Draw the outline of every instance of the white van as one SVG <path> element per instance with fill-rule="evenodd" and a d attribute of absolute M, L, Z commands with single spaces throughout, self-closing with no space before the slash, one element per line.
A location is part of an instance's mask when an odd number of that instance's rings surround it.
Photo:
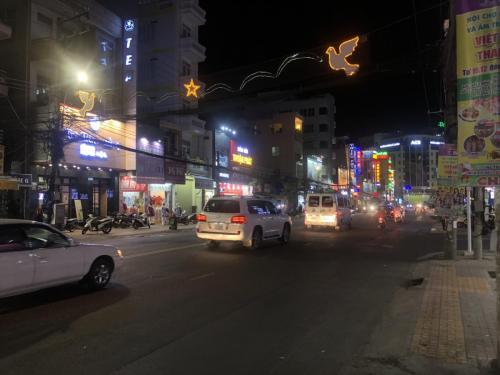
<path fill-rule="evenodd" d="M 309 229 L 313 226 L 326 226 L 333 227 L 340 230 L 344 226 L 350 229 L 352 219 L 349 201 L 348 197 L 335 193 L 311 193 L 307 195 L 305 205 L 305 226 Z"/>

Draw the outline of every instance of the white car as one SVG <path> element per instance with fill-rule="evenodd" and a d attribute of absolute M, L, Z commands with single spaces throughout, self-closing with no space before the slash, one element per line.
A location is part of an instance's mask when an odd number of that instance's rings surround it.
<path fill-rule="evenodd" d="M 196 217 L 198 221 L 196 230 L 197 238 L 209 240 L 209 245 L 217 246 L 220 241 L 237 241 L 242 242 L 244 246 L 255 249 L 259 248 L 264 240 L 276 239 L 285 244 L 289 242 L 291 231 L 291 220 L 289 216 L 281 212 L 270 200 L 254 197 L 221 197 L 210 199 L 205 206 L 203 212 Z"/>
<path fill-rule="evenodd" d="M 36 222 L 22 220 L 0 219 L 0 297 L 5 297 L 33 291 L 61 284 L 78 281 L 83 281 L 92 289 L 100 289 L 105 287 L 111 278 L 112 273 L 121 265 L 123 258 L 122 252 L 114 247 L 107 245 L 99 245 L 81 244 L 48 225 Z"/>

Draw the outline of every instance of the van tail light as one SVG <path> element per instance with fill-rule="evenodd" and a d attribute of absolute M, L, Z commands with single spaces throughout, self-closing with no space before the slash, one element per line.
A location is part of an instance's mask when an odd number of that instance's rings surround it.
<path fill-rule="evenodd" d="M 239 216 L 232 216 L 231 219 L 231 223 L 234 224 L 244 224 L 248 221 L 247 220 L 246 216 L 242 215 L 237 215 Z"/>
<path fill-rule="evenodd" d="M 206 215 L 201 214 L 197 214 L 196 218 L 198 222 L 206 222 L 207 220 L 207 219 Z"/>

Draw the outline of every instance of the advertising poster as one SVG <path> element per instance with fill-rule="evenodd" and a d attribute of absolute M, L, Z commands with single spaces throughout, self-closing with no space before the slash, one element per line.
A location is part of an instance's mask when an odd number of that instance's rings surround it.
<path fill-rule="evenodd" d="M 458 0 L 457 5 L 457 92 L 458 138 L 457 144 L 460 184 L 470 186 L 483 186 L 500 185 L 500 90 L 499 81 L 500 59 L 499 35 L 500 25 L 500 0 Z"/>
<path fill-rule="evenodd" d="M 450 186 L 456 184 L 458 161 L 457 153 L 456 149 L 456 145 L 452 144 L 445 144 L 439 146 L 438 161 L 438 185 L 443 186 Z"/>

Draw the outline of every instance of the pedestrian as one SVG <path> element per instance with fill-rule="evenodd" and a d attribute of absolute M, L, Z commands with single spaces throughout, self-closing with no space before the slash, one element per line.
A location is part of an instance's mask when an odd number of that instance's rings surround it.
<path fill-rule="evenodd" d="M 170 213 L 168 207 L 167 207 L 164 202 L 161 209 L 161 217 L 162 225 L 167 225 L 169 219 Z"/>
<path fill-rule="evenodd" d="M 126 202 L 123 199 L 122 204 L 122 211 L 125 215 L 127 213 L 128 209 Z"/>
<path fill-rule="evenodd" d="M 181 206 L 179 205 L 178 205 L 175 210 L 175 214 L 178 218 L 179 217 L 181 216 L 183 211 L 182 210 Z"/>
<path fill-rule="evenodd" d="M 151 202 L 147 205 L 147 209 L 146 210 L 149 221 L 152 224 L 154 224 L 155 210 L 151 203 Z"/>

